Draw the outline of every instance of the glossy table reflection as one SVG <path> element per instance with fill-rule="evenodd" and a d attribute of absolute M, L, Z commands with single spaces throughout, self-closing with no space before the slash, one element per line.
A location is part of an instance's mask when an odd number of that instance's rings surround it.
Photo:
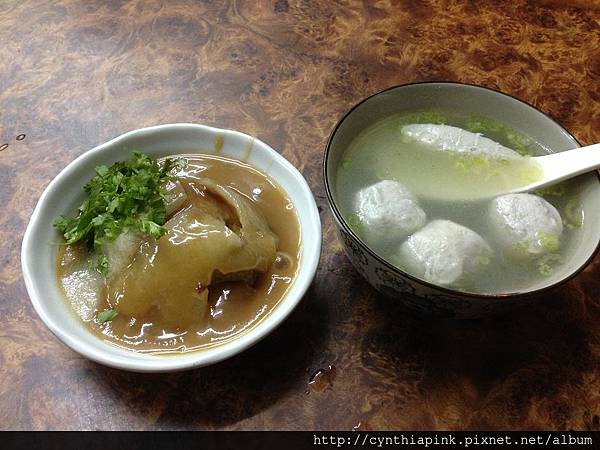
<path fill-rule="evenodd" d="M 532 103 L 564 125 L 583 145 L 600 141 L 600 8 L 592 0 L 463 1 L 262 1 L 167 2 L 151 1 L 10 1 L 0 3 L 0 201 L 0 429 L 332 429 L 600 429 L 600 271 L 597 262 L 543 303 L 501 317 L 472 321 L 441 321 L 415 316 L 375 292 L 360 279 L 343 254 L 334 235 L 321 178 L 321 157 L 329 132 L 347 109 L 365 96 L 396 84 L 427 80 L 454 80 L 496 88 Z M 22 282 L 19 257 L 21 237 L 36 201 L 47 184 L 73 157 L 129 129 L 169 122 L 194 122 L 235 129 L 254 135 L 280 150 L 309 180 L 321 209 L 324 228 L 323 256 L 315 282 L 299 308 L 275 333 L 244 354 L 212 367 L 180 374 L 140 375 L 101 367 L 78 356 L 59 342 L 35 315 Z"/>

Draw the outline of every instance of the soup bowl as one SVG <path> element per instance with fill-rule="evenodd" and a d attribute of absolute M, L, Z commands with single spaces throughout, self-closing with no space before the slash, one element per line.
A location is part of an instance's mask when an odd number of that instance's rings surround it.
<path fill-rule="evenodd" d="M 567 261 L 551 275 L 523 290 L 494 293 L 469 293 L 433 284 L 415 276 L 391 264 L 379 254 L 356 233 L 341 212 L 337 182 L 338 171 L 344 152 L 361 132 L 375 123 L 393 114 L 432 109 L 447 109 L 497 120 L 521 132 L 552 152 L 558 152 L 580 147 L 575 138 L 557 123 L 535 108 L 513 97 L 484 87 L 448 82 L 427 82 L 396 86 L 375 94 L 363 100 L 346 113 L 333 130 L 327 144 L 323 161 L 324 179 L 328 202 L 332 211 L 338 237 L 346 254 L 358 272 L 378 291 L 397 300 L 412 309 L 441 317 L 475 317 L 503 311 L 544 297 L 553 289 L 577 275 L 593 258 L 598 250 L 600 239 L 600 180 L 596 172 L 585 174 L 577 178 L 577 188 L 585 214 L 585 221 L 581 230 L 582 237 L 574 247 L 569 249 Z"/>
<path fill-rule="evenodd" d="M 26 287 L 36 312 L 55 335 L 67 345 L 82 355 L 107 366 L 139 372 L 163 372 L 190 369 L 211 364 L 232 356 L 251 346 L 267 335 L 285 319 L 299 302 L 314 278 L 320 254 L 321 230 L 319 214 L 311 191 L 302 175 L 280 154 L 259 140 L 239 132 L 192 124 L 171 124 L 136 130 L 125 134 L 84 153 L 72 162 L 48 185 L 38 202 L 25 233 L 22 245 L 22 268 Z M 294 281 L 272 311 L 250 329 L 221 344 L 191 352 L 162 355 L 143 353 L 119 347 L 101 339 L 91 332 L 71 308 L 59 286 L 56 272 L 57 246 L 48 243 L 61 241 L 61 237 L 51 224 L 58 215 L 72 213 L 83 199 L 83 186 L 94 174 L 95 167 L 126 159 L 133 150 L 138 150 L 156 158 L 176 154 L 215 154 L 244 162 L 266 174 L 284 190 L 297 212 L 301 241 L 297 272 Z"/>

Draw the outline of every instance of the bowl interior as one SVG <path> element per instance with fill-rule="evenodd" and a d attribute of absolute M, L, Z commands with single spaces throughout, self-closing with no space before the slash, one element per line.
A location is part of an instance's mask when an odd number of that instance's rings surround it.
<path fill-rule="evenodd" d="M 484 116 L 503 122 L 538 142 L 550 152 L 558 152 L 579 147 L 577 141 L 563 128 L 547 116 L 531 106 L 510 96 L 485 88 L 455 83 L 420 83 L 395 87 L 374 95 L 355 106 L 340 122 L 332 134 L 325 157 L 325 176 L 333 212 L 347 232 L 374 254 L 367 244 L 358 237 L 347 224 L 336 203 L 337 191 L 337 170 L 345 150 L 359 133 L 376 122 L 393 114 L 428 109 L 444 109 L 459 110 L 464 113 Z M 581 238 L 577 245 L 570 246 L 565 256 L 568 263 L 563 265 L 550 276 L 530 286 L 527 292 L 535 291 L 549 287 L 567 278 L 584 266 L 596 252 L 600 237 L 600 184 L 598 174 L 594 172 L 578 176 L 577 183 L 580 197 L 586 214 Z M 419 279 L 418 281 L 431 287 L 437 287 Z M 507 295 L 525 293 L 524 292 L 506 292 Z M 394 269 L 399 273 L 404 274 L 398 269 Z"/>
<path fill-rule="evenodd" d="M 139 371 L 161 371 L 180 370 L 210 364 L 228 357 L 245 349 L 270 332 L 289 314 L 304 294 L 315 274 L 320 252 L 320 219 L 313 196 L 305 180 L 291 164 L 267 145 L 242 133 L 189 124 L 177 124 L 154 127 L 128 133 L 87 152 L 68 165 L 49 185 L 38 202 L 24 237 L 22 251 L 23 272 L 28 291 L 38 314 L 56 335 L 73 349 L 98 362 L 115 367 Z M 56 280 L 56 247 L 49 243 L 60 242 L 60 236 L 51 225 L 56 216 L 73 212 L 83 199 L 82 187 L 93 175 L 95 166 L 109 164 L 127 157 L 134 150 L 140 150 L 154 157 L 194 153 L 215 154 L 246 162 L 270 176 L 284 189 L 297 211 L 302 242 L 297 276 L 285 296 L 273 310 L 252 329 L 230 341 L 204 350 L 173 356 L 148 355 L 123 349 L 103 341 L 94 336 L 74 313 L 64 298 Z"/>

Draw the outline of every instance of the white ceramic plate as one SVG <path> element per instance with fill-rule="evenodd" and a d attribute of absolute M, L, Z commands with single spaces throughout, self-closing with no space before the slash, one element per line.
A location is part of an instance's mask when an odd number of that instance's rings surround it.
<path fill-rule="evenodd" d="M 45 189 L 33 213 L 22 243 L 22 269 L 27 289 L 34 307 L 40 317 L 57 337 L 78 353 L 95 361 L 112 367 L 141 372 L 161 372 L 183 370 L 208 365 L 232 356 L 251 346 L 275 329 L 292 311 L 302 298 L 315 276 L 321 248 L 321 227 L 319 215 L 311 190 L 302 175 L 283 157 L 263 142 L 239 132 L 192 124 L 170 124 L 136 130 L 122 135 L 83 154 L 68 165 Z M 60 241 L 60 235 L 51 225 L 59 214 L 72 214 L 83 199 L 82 187 L 94 174 L 94 168 L 102 164 L 109 165 L 116 161 L 126 159 L 133 150 L 138 150 L 155 157 L 194 153 L 215 154 L 246 162 L 274 179 L 286 192 L 296 209 L 299 218 L 302 244 L 296 279 L 284 297 L 270 314 L 249 331 L 226 343 L 204 350 L 172 356 L 150 355 L 123 349 L 104 341 L 92 334 L 75 314 L 63 296 L 56 279 L 56 247 L 49 244 Z"/>

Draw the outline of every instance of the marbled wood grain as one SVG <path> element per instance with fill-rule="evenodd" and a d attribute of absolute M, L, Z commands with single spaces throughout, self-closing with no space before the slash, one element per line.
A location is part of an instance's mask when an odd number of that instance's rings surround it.
<path fill-rule="evenodd" d="M 320 166 L 327 135 L 346 109 L 365 96 L 392 85 L 421 80 L 454 80 L 494 87 L 534 104 L 566 126 L 584 144 L 600 141 L 600 7 L 593 0 L 502 1 L 498 0 L 308 1 L 229 1 L 5 0 L 0 3 L 0 144 L 9 144 L 0 154 L 0 428 L 5 429 L 347 429 L 433 428 L 440 429 L 600 429 L 600 274 L 597 262 L 543 303 L 500 317 L 468 322 L 447 322 L 415 317 L 364 284 L 340 250 L 324 198 Z M 213 367 L 172 375 L 140 375 L 111 370 L 84 360 L 56 340 L 34 313 L 21 278 L 19 255 L 21 237 L 39 194 L 64 165 L 86 150 L 130 129 L 167 122 L 195 122 L 237 129 L 259 137 L 281 151 L 308 178 L 322 210 L 325 247 L 317 278 L 301 305 L 273 335 L 245 353 Z M 336 367 L 323 388 L 314 389 L 307 384 L 312 373 L 331 364 Z"/>

